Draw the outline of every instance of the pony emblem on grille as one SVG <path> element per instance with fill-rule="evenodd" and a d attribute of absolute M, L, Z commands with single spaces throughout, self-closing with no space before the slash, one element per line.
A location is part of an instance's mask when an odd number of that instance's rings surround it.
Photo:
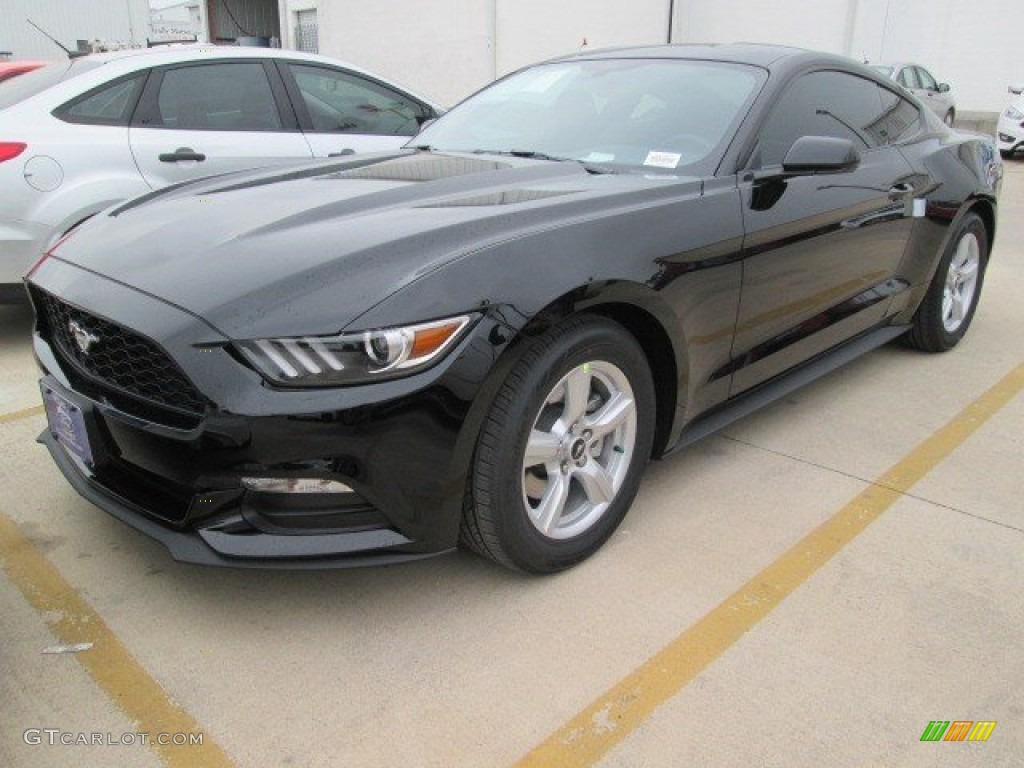
<path fill-rule="evenodd" d="M 84 328 L 76 320 L 71 320 L 68 324 L 68 328 L 74 339 L 77 346 L 82 353 L 87 355 L 91 346 L 100 341 L 99 337 L 91 333 Z"/>

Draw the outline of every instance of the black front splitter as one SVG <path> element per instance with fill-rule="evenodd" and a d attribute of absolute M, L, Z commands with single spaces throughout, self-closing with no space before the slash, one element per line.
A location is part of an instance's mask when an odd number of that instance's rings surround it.
<path fill-rule="evenodd" d="M 362 550 L 413 543 L 394 531 L 366 531 L 343 534 L 277 535 L 262 533 L 233 534 L 215 528 L 186 531 L 172 530 L 147 517 L 143 510 L 94 481 L 83 473 L 49 430 L 44 430 L 36 440 L 46 446 L 62 474 L 82 497 L 119 520 L 163 545 L 175 561 L 219 567 L 288 570 L 314 570 L 392 565 L 415 561 L 453 552 L 454 548 L 427 553 L 387 552 L 358 552 Z"/>

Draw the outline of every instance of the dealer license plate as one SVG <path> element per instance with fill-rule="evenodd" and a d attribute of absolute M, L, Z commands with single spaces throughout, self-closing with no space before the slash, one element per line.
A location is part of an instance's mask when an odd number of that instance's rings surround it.
<path fill-rule="evenodd" d="M 50 431 L 67 451 L 90 468 L 95 464 L 82 409 L 45 384 L 41 386 Z"/>

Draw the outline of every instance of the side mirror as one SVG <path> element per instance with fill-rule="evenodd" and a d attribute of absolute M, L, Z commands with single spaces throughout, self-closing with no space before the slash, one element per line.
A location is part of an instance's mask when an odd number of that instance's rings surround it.
<path fill-rule="evenodd" d="M 796 140 L 783 159 L 782 168 L 786 175 L 796 175 L 845 172 L 856 168 L 860 161 L 859 153 L 850 140 L 823 136 L 805 136 Z"/>
<path fill-rule="evenodd" d="M 941 93 L 945 93 L 950 91 L 950 87 L 948 83 L 939 83 L 937 90 Z"/>
<path fill-rule="evenodd" d="M 1024 91 L 1024 83 L 1020 84 L 1012 85 L 1008 88 L 1009 93 L 1017 95 L 1021 95 Z"/>

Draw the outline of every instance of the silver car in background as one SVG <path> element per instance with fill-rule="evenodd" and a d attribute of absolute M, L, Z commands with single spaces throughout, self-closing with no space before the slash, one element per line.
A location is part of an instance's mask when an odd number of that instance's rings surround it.
<path fill-rule="evenodd" d="M 895 81 L 913 93 L 924 104 L 948 125 L 952 126 L 955 120 L 956 110 L 955 100 L 948 84 L 937 80 L 926 68 L 914 63 L 900 62 L 872 64 L 871 67 L 884 76 Z"/>
<path fill-rule="evenodd" d="M 429 101 L 366 71 L 326 57 L 278 49 L 187 45 L 97 54 L 54 63 L 0 84 L 0 302 L 25 300 L 21 276 L 52 242 L 92 215 L 117 202 L 171 184 L 225 172 L 401 147 L 426 122 L 444 111 Z"/>

